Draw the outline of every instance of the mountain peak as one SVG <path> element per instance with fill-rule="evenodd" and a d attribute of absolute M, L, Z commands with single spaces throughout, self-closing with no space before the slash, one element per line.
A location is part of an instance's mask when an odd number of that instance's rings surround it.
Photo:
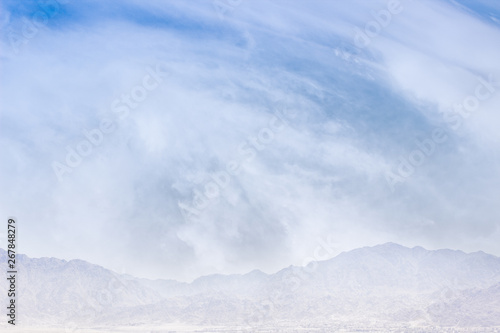
<path fill-rule="evenodd" d="M 397 243 L 391 242 L 387 242 L 382 244 L 374 246 L 375 248 L 377 247 L 397 249 L 411 249 L 407 247 L 399 244 Z"/>

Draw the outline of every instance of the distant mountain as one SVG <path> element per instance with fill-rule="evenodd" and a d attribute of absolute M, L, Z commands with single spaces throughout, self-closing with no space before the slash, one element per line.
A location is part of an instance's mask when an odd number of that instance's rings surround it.
<path fill-rule="evenodd" d="M 80 322 L 92 323 L 96 315 L 101 312 L 117 308 L 130 308 L 158 302 L 162 299 L 157 292 L 146 287 L 135 280 L 127 280 L 122 278 L 117 274 L 100 266 L 80 260 L 74 260 L 68 261 L 51 258 L 40 258 L 34 259 L 18 254 L 16 260 L 18 275 L 18 283 L 17 288 L 19 297 L 18 303 L 21 307 L 20 321 L 26 324 L 48 324 L 59 323 L 74 319 Z M 7 270 L 7 259 L 6 252 L 0 248 L 0 266 L 3 271 Z M 2 291 L 7 286 L 5 279 L 1 279 Z M 1 297 L 6 297 L 3 292 Z"/>
<path fill-rule="evenodd" d="M 475 288 L 457 292 L 453 292 L 453 290 L 447 290 L 444 295 L 440 300 L 429 307 L 429 312 L 434 322 L 439 322 L 445 325 L 468 326 L 473 326 L 479 323 L 484 326 L 499 326 L 500 319 L 500 283 L 496 283 L 488 288 L 480 289 Z"/>
<path fill-rule="evenodd" d="M 391 243 L 344 252 L 329 260 L 313 263 L 306 267 L 288 267 L 274 274 L 266 274 L 257 270 L 243 275 L 213 275 L 201 277 L 189 284 L 170 280 L 148 280 L 118 274 L 96 265 L 79 260 L 66 261 L 50 258 L 31 259 L 22 255 L 18 256 L 20 301 L 23 307 L 23 323 L 53 325 L 71 322 L 77 325 L 141 325 L 149 323 L 171 323 L 175 322 L 206 325 L 241 325 L 245 327 L 283 325 L 339 325 L 343 323 L 356 323 L 370 326 L 375 322 L 391 325 L 474 327 L 487 327 L 500 326 L 500 258 L 481 252 L 467 254 L 460 251 L 445 250 L 429 251 L 419 247 L 409 248 Z M 0 249 L 0 261 L 2 269 L 6 269 L 6 253 Z"/>

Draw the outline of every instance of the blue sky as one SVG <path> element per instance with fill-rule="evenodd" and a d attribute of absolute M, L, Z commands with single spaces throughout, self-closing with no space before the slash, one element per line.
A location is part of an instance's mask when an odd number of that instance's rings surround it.
<path fill-rule="evenodd" d="M 270 272 L 291 264 L 303 264 L 324 237 L 329 237 L 336 252 L 391 241 L 410 246 L 480 250 L 500 255 L 499 238 L 500 94 L 499 6 L 493 1 L 399 1 L 388 21 L 373 24 L 375 15 L 389 11 L 389 1 L 328 2 L 324 1 L 222 1 L 229 10 L 221 16 L 212 1 L 85 1 L 2 1 L 0 151 L 5 162 L 1 166 L 1 209 L 3 216 L 16 216 L 20 222 L 20 250 L 28 255 L 83 259 L 138 276 L 189 279 L 209 273 L 241 273 L 257 268 Z M 67 166 L 67 156 L 105 121 L 113 125 L 80 161 L 76 167 Z M 371 36 L 367 45 L 357 45 L 358 31 Z M 413 159 L 410 175 L 399 172 Z M 54 165 L 63 165 L 70 171 L 57 174 Z M 238 174 L 229 174 L 230 164 L 238 165 Z M 127 106 L 126 95 L 138 97 Z M 381 28 L 375 33 L 369 31 L 370 25 Z M 156 82 L 152 71 L 161 76 Z"/>

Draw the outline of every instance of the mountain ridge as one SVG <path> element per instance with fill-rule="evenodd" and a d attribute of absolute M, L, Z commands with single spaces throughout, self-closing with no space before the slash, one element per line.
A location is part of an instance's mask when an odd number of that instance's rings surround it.
<path fill-rule="evenodd" d="M 21 259 L 21 261 L 26 259 L 37 260 L 46 260 L 63 264 L 67 264 L 74 265 L 78 263 L 83 263 L 105 269 L 122 276 L 137 279 L 155 282 L 162 281 L 179 283 L 184 284 L 195 284 L 213 277 L 243 277 L 252 274 L 256 274 L 270 276 L 278 273 L 284 270 L 291 269 L 303 269 L 305 266 L 290 265 L 280 269 L 273 273 L 266 273 L 258 269 L 254 269 L 246 273 L 233 273 L 227 274 L 217 273 L 199 276 L 190 282 L 180 281 L 174 279 L 164 278 L 157 278 L 155 279 L 139 277 L 129 274 L 119 273 L 103 266 L 81 259 L 71 259 L 69 260 L 52 257 L 30 257 L 24 254 L 16 253 L 17 260 Z M 328 259 L 314 261 L 316 264 L 325 263 L 339 258 L 345 255 L 351 255 L 355 253 L 362 253 L 367 250 L 375 250 L 382 249 L 386 250 L 391 249 L 402 249 L 406 251 L 423 251 L 427 254 L 432 253 L 453 253 L 468 256 L 475 255 L 473 256 L 485 255 L 490 258 L 496 258 L 500 263 L 500 257 L 481 251 L 466 252 L 461 250 L 456 250 L 443 248 L 434 250 L 428 250 L 421 246 L 409 247 L 392 242 L 387 242 L 371 246 L 365 246 L 363 247 L 341 252 L 335 256 Z M 3 256 L 6 255 L 7 251 L 0 247 L 0 259 L 3 259 Z"/>
<path fill-rule="evenodd" d="M 500 305 L 497 299 L 500 295 L 500 258 L 483 252 L 466 253 L 458 250 L 427 250 L 421 247 L 409 248 L 392 242 L 371 247 L 365 247 L 341 253 L 334 257 L 305 266 L 289 266 L 269 275 L 256 269 L 244 274 L 214 274 L 200 277 L 189 283 L 163 279 L 151 280 L 114 272 L 103 267 L 78 259 L 67 261 L 54 258 L 30 258 L 21 254 L 19 262 L 19 302 L 24 304 L 24 323 L 58 325 L 68 321 L 84 325 L 99 323 L 110 326 L 124 323 L 138 325 L 145 322 L 158 321 L 165 323 L 180 322 L 189 324 L 236 325 L 244 324 L 261 325 L 277 322 L 312 323 L 355 322 L 369 318 L 388 323 L 411 322 L 415 325 L 449 325 L 457 316 L 454 312 L 464 314 L 467 308 L 467 318 L 461 325 L 500 326 Z M 0 266 L 6 266 L 6 252 L 0 249 Z M 490 310 L 485 314 L 481 304 L 490 304 Z"/>

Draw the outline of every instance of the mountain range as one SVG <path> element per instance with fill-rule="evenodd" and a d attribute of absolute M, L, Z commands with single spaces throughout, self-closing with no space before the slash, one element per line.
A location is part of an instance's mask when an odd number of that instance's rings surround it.
<path fill-rule="evenodd" d="M 410 248 L 391 243 L 370 247 L 366 247 L 342 253 L 328 260 L 312 263 L 305 267 L 290 266 L 270 275 L 257 270 L 244 274 L 203 276 L 190 283 L 167 280 L 152 280 L 124 275 L 81 260 L 63 260 L 51 258 L 30 258 L 24 255 L 17 255 L 18 275 L 19 325 L 30 327 L 73 327 L 72 332 L 81 327 L 108 327 L 176 324 L 217 327 L 230 327 L 250 331 L 272 327 L 314 327 L 318 329 L 332 327 L 379 327 L 436 328 L 475 329 L 479 332 L 500 325 L 500 258 L 481 252 L 467 253 L 447 249 L 430 251 L 420 247 Z M 0 267 L 6 272 L 6 252 L 0 249 Z M 1 283 L 2 290 L 6 290 L 7 282 L 4 278 Z"/>

